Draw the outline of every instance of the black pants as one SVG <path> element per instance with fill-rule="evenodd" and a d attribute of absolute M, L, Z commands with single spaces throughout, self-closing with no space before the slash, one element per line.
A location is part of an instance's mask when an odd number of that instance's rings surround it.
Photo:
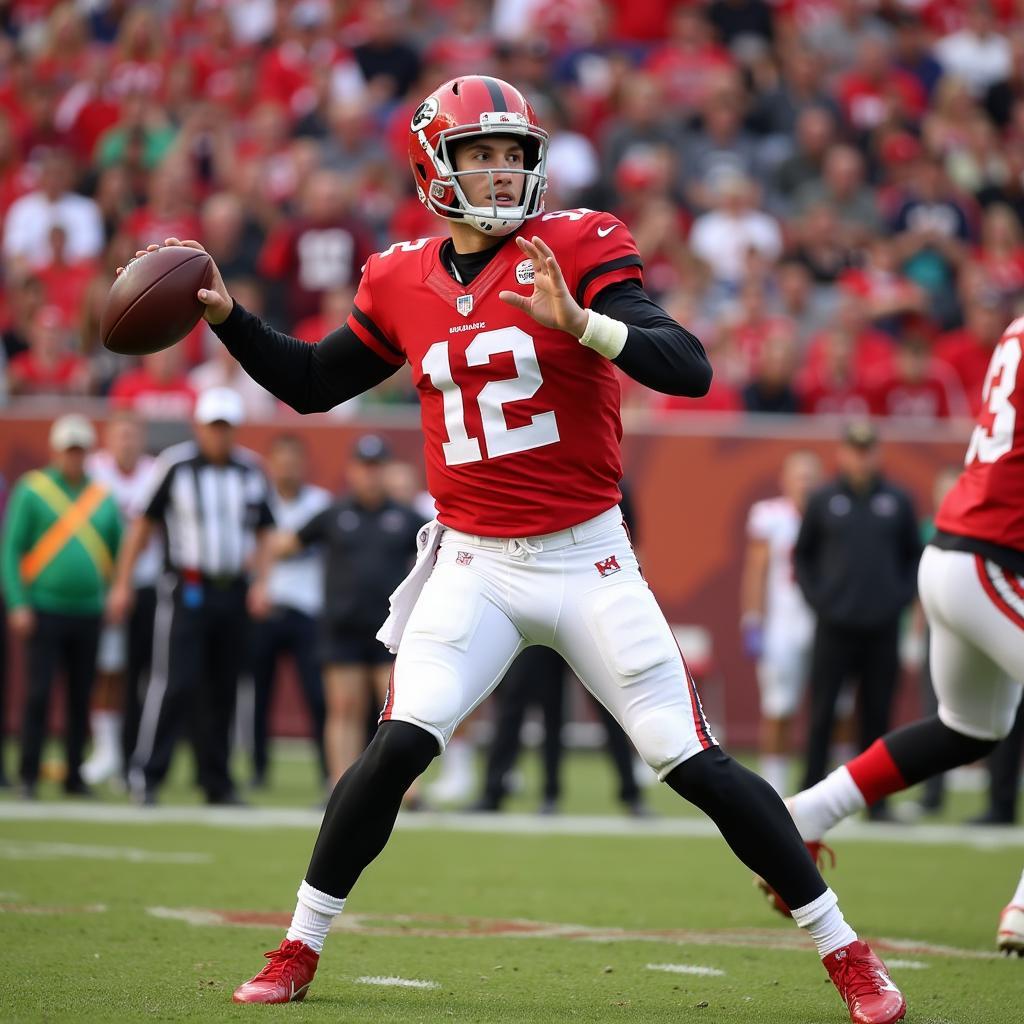
<path fill-rule="evenodd" d="M 505 779 L 518 757 L 521 747 L 521 729 L 528 707 L 535 704 L 541 708 L 544 725 L 542 756 L 544 776 L 544 800 L 555 801 L 561 796 L 560 771 L 563 749 L 561 734 L 564 718 L 565 662 L 557 652 L 544 646 L 532 646 L 523 651 L 510 668 L 497 690 L 498 708 L 495 732 L 487 760 L 483 803 L 497 807 L 506 795 Z M 636 802 L 640 795 L 633 771 L 633 750 L 624 732 L 604 706 L 595 701 L 606 735 L 606 744 L 619 781 L 619 799 L 628 805 Z"/>
<path fill-rule="evenodd" d="M 136 590 L 133 608 L 127 624 L 127 651 L 123 703 L 122 747 L 125 766 L 129 765 L 136 746 L 140 718 L 151 669 L 156 592 L 156 587 L 144 587 Z"/>
<path fill-rule="evenodd" d="M 888 730 L 892 705 L 899 674 L 899 621 L 874 628 L 852 628 L 819 621 L 815 633 L 811 669 L 811 714 L 803 788 L 810 787 L 826 775 L 837 697 L 846 680 L 856 681 L 859 693 L 860 718 L 859 725 L 859 744 L 862 751 Z"/>
<path fill-rule="evenodd" d="M 1024 700 L 1017 709 L 1015 722 L 1009 734 L 989 756 L 986 763 L 989 774 L 989 803 L 986 814 L 995 821 L 1009 824 L 1016 822 L 1018 796 L 1020 787 L 1022 766 L 1022 752 L 1024 748 Z"/>
<path fill-rule="evenodd" d="M 296 609 L 280 607 L 275 609 L 269 619 L 256 623 L 251 631 L 250 657 L 254 688 L 253 757 L 254 774 L 259 781 L 266 777 L 268 766 L 268 735 L 269 715 L 273 688 L 281 655 L 290 654 L 294 661 L 312 725 L 312 734 L 317 752 L 322 780 L 328 778 L 323 741 L 326 712 L 322 678 L 317 652 L 317 624 L 315 619 Z"/>
<path fill-rule="evenodd" d="M 245 657 L 249 623 L 245 603 L 247 587 L 243 579 L 221 586 L 206 585 L 188 590 L 169 577 L 159 584 L 154 626 L 152 672 L 143 707 L 132 765 L 132 779 L 137 788 L 142 781 L 149 792 L 157 790 L 167 774 L 177 740 L 188 720 L 194 729 L 198 762 L 198 780 L 208 800 L 225 799 L 234 789 L 229 772 L 230 736 L 238 679 Z"/>
<path fill-rule="evenodd" d="M 101 617 L 97 615 L 70 615 L 36 611 L 36 625 L 27 642 L 27 686 L 22 716 L 20 778 L 25 784 L 34 785 L 38 780 L 43 742 L 45 738 L 51 691 L 58 670 L 63 670 L 66 681 L 65 738 L 67 769 L 65 788 L 72 789 L 81 786 L 80 769 L 87 735 L 90 699 L 95 677 Z"/>

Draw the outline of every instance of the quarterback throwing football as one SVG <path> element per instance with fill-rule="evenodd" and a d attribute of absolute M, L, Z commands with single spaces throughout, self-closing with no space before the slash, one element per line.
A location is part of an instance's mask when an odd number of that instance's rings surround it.
<path fill-rule="evenodd" d="M 646 386 L 665 393 L 701 397 L 710 385 L 711 369 L 701 343 L 650 300 L 642 288 L 642 262 L 627 226 L 609 214 L 580 209 L 544 213 L 548 136 L 519 90 L 493 77 L 467 76 L 445 83 L 419 105 L 410 123 L 410 162 L 419 197 L 429 210 L 450 222 L 450 236 L 397 243 L 367 260 L 349 320 L 313 347 L 279 334 L 230 299 L 219 276 L 199 296 L 219 337 L 253 378 L 301 413 L 325 410 L 381 382 L 408 361 L 420 398 L 429 490 L 437 498 L 438 520 L 421 530 L 421 559 L 399 592 L 381 635 L 398 654 L 376 738 L 339 782 L 329 802 L 287 936 L 261 972 L 234 992 L 236 1002 L 276 1003 L 303 998 L 313 978 L 326 934 L 358 877 L 388 841 L 405 791 L 446 745 L 459 723 L 488 696 L 522 648 L 539 643 L 556 649 L 628 733 L 640 754 L 666 784 L 711 816 L 738 857 L 777 888 L 814 941 L 855 1022 L 882 1024 L 902 1019 L 906 1004 L 881 962 L 847 924 L 773 788 L 724 754 L 709 732 L 694 684 L 661 611 L 641 574 L 619 513 L 619 391 L 613 364 Z"/>

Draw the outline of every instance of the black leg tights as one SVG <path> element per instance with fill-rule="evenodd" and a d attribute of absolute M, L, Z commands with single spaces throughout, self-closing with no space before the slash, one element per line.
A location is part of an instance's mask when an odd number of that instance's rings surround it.
<path fill-rule="evenodd" d="M 306 881 L 310 886 L 337 898 L 346 897 L 362 871 L 383 849 L 391 834 L 404 794 L 439 752 L 437 739 L 424 730 L 408 723 L 388 721 L 381 725 L 370 744 L 339 780 L 329 801 L 306 875 Z"/>
<path fill-rule="evenodd" d="M 791 908 L 799 908 L 812 902 L 824 893 L 827 887 L 811 858 L 782 800 L 772 786 L 734 760 L 718 747 L 712 747 L 678 765 L 665 780 L 675 792 L 704 811 L 716 824 L 731 849 L 744 864 L 767 881 Z"/>

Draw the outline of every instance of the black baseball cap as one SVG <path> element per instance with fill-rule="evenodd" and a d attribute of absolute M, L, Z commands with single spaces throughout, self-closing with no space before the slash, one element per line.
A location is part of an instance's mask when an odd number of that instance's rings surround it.
<path fill-rule="evenodd" d="M 352 454 L 356 460 L 367 463 L 374 463 L 388 461 L 391 457 L 391 450 L 388 444 L 381 436 L 374 434 L 368 434 L 360 436 L 355 443 Z"/>
<path fill-rule="evenodd" d="M 858 420 L 848 423 L 844 430 L 843 441 L 849 445 L 864 449 L 873 447 L 878 441 L 878 435 L 872 423 L 867 420 Z"/>

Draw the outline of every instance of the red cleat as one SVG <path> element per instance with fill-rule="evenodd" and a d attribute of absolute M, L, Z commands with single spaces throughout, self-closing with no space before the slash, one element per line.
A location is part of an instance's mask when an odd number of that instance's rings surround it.
<path fill-rule="evenodd" d="M 836 863 L 834 851 L 821 840 L 812 840 L 805 843 L 808 850 L 819 871 L 825 870 L 827 858 L 829 868 L 834 868 Z M 785 917 L 791 917 L 790 909 L 781 897 L 765 879 L 755 875 L 754 884 L 765 896 L 770 906 Z"/>
<path fill-rule="evenodd" d="M 886 967 L 865 942 L 858 940 L 829 954 L 822 960 L 832 980 L 847 1005 L 853 1024 L 893 1024 L 904 1019 L 907 1007 L 903 995 L 890 978 Z"/>
<path fill-rule="evenodd" d="M 278 949 L 264 953 L 269 962 L 256 976 L 236 989 L 232 1000 L 237 1003 L 252 1003 L 275 1004 L 303 1000 L 314 977 L 320 955 L 300 941 L 284 939 Z"/>

